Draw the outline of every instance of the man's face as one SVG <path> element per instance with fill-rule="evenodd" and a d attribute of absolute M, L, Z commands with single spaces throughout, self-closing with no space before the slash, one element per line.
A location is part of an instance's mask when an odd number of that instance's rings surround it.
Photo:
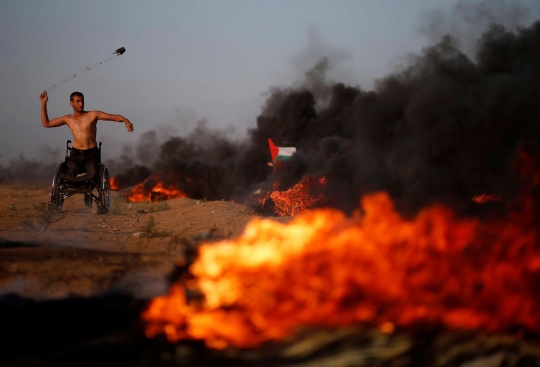
<path fill-rule="evenodd" d="M 84 97 L 76 96 L 75 95 L 72 101 L 70 101 L 70 105 L 72 106 L 74 110 L 78 112 L 82 112 L 84 109 Z"/>

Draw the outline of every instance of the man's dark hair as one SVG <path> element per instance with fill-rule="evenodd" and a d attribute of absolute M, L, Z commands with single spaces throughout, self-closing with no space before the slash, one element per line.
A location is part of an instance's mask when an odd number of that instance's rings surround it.
<path fill-rule="evenodd" d="M 70 102 L 72 102 L 74 97 L 76 96 L 84 98 L 84 96 L 81 92 L 75 91 L 77 92 L 73 92 L 70 96 Z"/>

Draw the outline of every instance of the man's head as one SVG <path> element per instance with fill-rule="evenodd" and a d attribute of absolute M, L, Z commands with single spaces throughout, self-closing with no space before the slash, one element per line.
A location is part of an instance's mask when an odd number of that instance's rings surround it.
<path fill-rule="evenodd" d="M 82 93 L 78 92 L 73 92 L 70 96 L 70 106 L 72 106 L 74 110 L 74 111 L 81 112 L 84 110 L 84 96 Z"/>

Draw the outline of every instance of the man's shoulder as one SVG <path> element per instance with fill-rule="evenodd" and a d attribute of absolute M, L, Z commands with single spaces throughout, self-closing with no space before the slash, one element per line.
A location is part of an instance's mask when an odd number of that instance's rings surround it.
<path fill-rule="evenodd" d="M 96 119 L 98 119 L 97 118 L 101 112 L 96 110 L 92 110 L 90 111 L 84 111 L 84 114 L 85 118 Z"/>

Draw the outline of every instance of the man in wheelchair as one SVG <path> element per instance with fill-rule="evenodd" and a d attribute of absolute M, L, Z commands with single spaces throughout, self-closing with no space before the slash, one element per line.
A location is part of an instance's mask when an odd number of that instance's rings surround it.
<path fill-rule="evenodd" d="M 70 129 L 74 139 L 72 147 L 69 147 L 70 140 L 66 148 L 66 160 L 58 166 L 53 179 L 53 184 L 49 206 L 50 210 L 60 210 L 63 204 L 64 199 L 76 193 L 82 193 L 85 197 L 85 204 L 90 208 L 94 200 L 98 206 L 98 212 L 103 213 L 108 212 L 110 206 L 109 185 L 109 177 L 107 169 L 101 162 L 101 143 L 97 144 L 96 137 L 98 120 L 121 122 L 125 124 L 128 132 L 133 132 L 133 124 L 126 118 L 120 115 L 109 114 L 101 111 L 84 111 L 84 95 L 79 92 L 75 92 L 70 95 L 70 105 L 73 109 L 73 114 L 49 120 L 47 109 L 48 96 L 45 91 L 40 95 L 41 107 L 41 117 L 43 126 L 49 128 L 67 125 Z M 98 192 L 97 196 L 92 193 L 95 188 Z"/>

